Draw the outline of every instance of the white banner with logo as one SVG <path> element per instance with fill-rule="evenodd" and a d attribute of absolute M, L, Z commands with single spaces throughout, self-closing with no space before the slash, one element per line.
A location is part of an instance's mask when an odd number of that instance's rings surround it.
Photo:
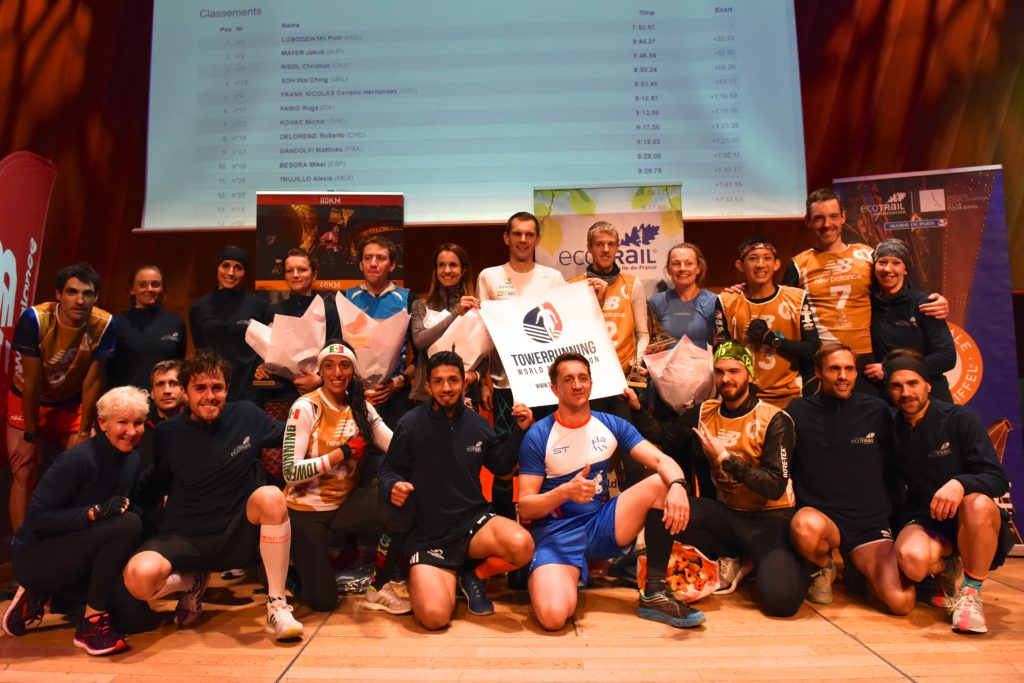
<path fill-rule="evenodd" d="M 621 244 L 616 262 L 622 271 L 636 276 L 642 281 L 646 295 L 650 297 L 654 292 L 658 282 L 664 278 L 664 268 L 670 247 L 684 240 L 681 204 L 681 185 L 580 188 L 572 189 L 534 189 L 534 213 L 541 222 L 541 239 L 536 251 L 536 262 L 558 269 L 567 280 L 584 272 L 590 262 L 586 238 L 589 227 L 599 221 L 607 221 L 618 229 Z"/>
<path fill-rule="evenodd" d="M 593 291 L 586 282 L 579 282 L 502 301 L 481 301 L 481 314 L 506 370 L 515 401 L 532 407 L 555 404 L 558 400 L 549 387 L 548 369 L 556 357 L 565 352 L 576 352 L 586 357 L 591 365 L 592 399 L 621 394 L 627 384 L 616 354 L 607 333 L 603 316 Z"/>

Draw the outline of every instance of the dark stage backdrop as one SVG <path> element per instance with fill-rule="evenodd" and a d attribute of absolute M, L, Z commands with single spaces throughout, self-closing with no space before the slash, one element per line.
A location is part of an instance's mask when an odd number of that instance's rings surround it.
<path fill-rule="evenodd" d="M 828 185 L 833 177 L 1003 163 L 1015 288 L 1024 289 L 1024 81 L 1024 4 L 1013 0 L 795 0 L 809 188 Z M 14 150 L 29 150 L 51 158 L 59 168 L 44 246 L 38 300 L 51 298 L 53 276 L 62 265 L 79 260 L 92 261 L 103 277 L 102 306 L 118 312 L 127 306 L 126 284 L 136 266 L 153 262 L 164 269 L 168 293 L 166 307 L 184 314 L 190 301 L 213 287 L 216 250 L 227 241 L 252 249 L 254 233 L 132 234 L 140 222 L 143 201 L 152 3 L 138 0 L 4 0 L 0 5 L 0 157 Z M 735 281 L 734 248 L 743 238 L 761 232 L 777 239 L 785 256 L 809 246 L 800 221 L 686 222 L 686 237 L 704 246 L 712 265 L 708 285 L 718 287 Z M 504 259 L 498 228 L 486 226 L 411 230 L 406 253 L 424 254 L 443 239 L 453 239 L 469 247 L 476 270 Z M 428 262 L 406 263 L 408 284 L 422 292 L 429 279 Z"/>

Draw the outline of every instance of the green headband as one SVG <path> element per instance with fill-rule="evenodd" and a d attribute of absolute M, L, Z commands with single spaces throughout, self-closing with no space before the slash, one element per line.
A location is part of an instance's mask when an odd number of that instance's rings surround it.
<path fill-rule="evenodd" d="M 735 341 L 725 341 L 716 346 L 713 356 L 713 363 L 723 358 L 735 360 L 741 363 L 746 369 L 749 375 L 753 378 L 755 373 L 754 368 L 754 359 L 750 352 L 747 348 Z"/>

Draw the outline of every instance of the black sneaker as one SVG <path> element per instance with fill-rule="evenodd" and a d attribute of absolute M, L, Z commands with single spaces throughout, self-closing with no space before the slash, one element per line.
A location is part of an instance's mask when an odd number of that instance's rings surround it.
<path fill-rule="evenodd" d="M 460 575 L 458 581 L 458 585 L 461 591 L 467 600 L 469 612 L 475 615 L 489 615 L 494 613 L 494 607 L 492 602 L 486 595 L 485 586 L 485 582 L 477 577 L 474 571 L 471 570 Z"/>
<path fill-rule="evenodd" d="M 642 618 L 670 625 L 677 628 L 693 628 L 705 622 L 705 614 L 678 600 L 669 590 L 665 589 L 657 592 L 648 597 L 644 592 L 640 592 L 637 614 Z"/>
<path fill-rule="evenodd" d="M 48 596 L 35 594 L 20 585 L 16 591 L 12 600 L 3 616 L 2 625 L 3 631 L 9 635 L 16 637 L 24 635 L 30 627 L 37 625 L 42 620 Z"/>
<path fill-rule="evenodd" d="M 84 649 L 89 655 L 103 655 L 112 654 L 126 650 L 128 645 L 125 639 L 112 628 L 108 611 L 82 619 L 73 641 L 75 646 Z"/>

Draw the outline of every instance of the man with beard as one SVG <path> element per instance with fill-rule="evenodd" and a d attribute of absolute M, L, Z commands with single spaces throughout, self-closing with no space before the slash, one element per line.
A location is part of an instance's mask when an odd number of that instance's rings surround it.
<path fill-rule="evenodd" d="M 719 562 L 720 594 L 731 593 L 752 569 L 757 568 L 758 598 L 762 611 L 771 616 L 793 616 L 801 605 L 807 588 L 807 574 L 789 539 L 789 524 L 794 512 L 795 498 L 789 474 L 789 459 L 796 441 L 793 421 L 785 411 L 757 399 L 754 383 L 754 360 L 747 348 L 732 341 L 717 345 L 713 357 L 715 382 L 719 397 L 704 401 L 671 421 L 660 423 L 643 412 L 632 390 L 625 391 L 636 425 L 647 438 L 665 446 L 678 447 L 699 462 L 706 461 L 705 472 L 710 468 L 710 476 L 697 474 L 701 497 L 691 497 L 692 522 L 674 539 L 697 548 L 710 558 Z M 648 579 L 663 580 L 669 555 L 648 542 Z M 716 490 L 717 500 L 709 496 Z"/>
<path fill-rule="evenodd" d="M 529 562 L 535 548 L 529 533 L 513 520 L 494 515 L 482 493 L 479 476 L 482 465 L 497 475 L 508 474 L 515 466 L 524 432 L 532 423 L 531 409 L 518 403 L 511 410 L 516 423 L 509 437 L 502 443 L 484 418 L 466 407 L 462 399 L 465 374 L 463 360 L 455 353 L 442 351 L 428 358 L 426 388 L 432 399 L 411 410 L 398 424 L 379 478 L 380 493 L 396 507 L 413 507 L 415 522 L 406 546 L 410 554 L 409 592 L 414 613 L 423 626 L 431 631 L 446 627 L 454 610 L 456 584 L 467 598 L 470 613 L 484 616 L 495 611 L 483 588 L 487 577 L 519 568 Z"/>
<path fill-rule="evenodd" d="M 892 423 L 898 475 L 907 487 L 907 498 L 895 547 L 900 569 L 912 581 L 922 581 L 929 575 L 935 576 L 944 595 L 943 604 L 951 615 L 953 630 L 960 633 L 987 633 L 981 590 L 988 571 L 1001 565 L 1009 548 L 999 546 L 1001 515 L 992 497 L 1004 495 L 1010 485 L 987 432 L 976 415 L 966 407 L 933 399 L 922 354 L 902 348 L 891 352 L 883 363 L 889 397 L 899 412 Z"/>

